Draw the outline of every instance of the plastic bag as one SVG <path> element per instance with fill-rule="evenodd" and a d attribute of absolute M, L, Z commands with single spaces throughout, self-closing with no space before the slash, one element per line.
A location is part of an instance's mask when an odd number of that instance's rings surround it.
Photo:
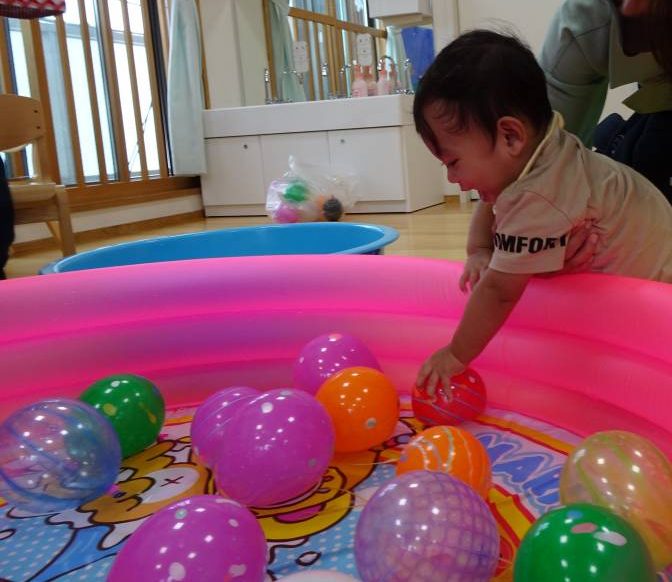
<path fill-rule="evenodd" d="M 354 206 L 355 201 L 353 192 L 356 184 L 356 175 L 342 170 L 335 172 L 324 166 L 302 163 L 294 156 L 289 156 L 289 171 L 280 179 L 272 181 L 267 190 L 266 207 L 267 214 L 274 222 L 283 223 L 322 221 L 337 221 Z"/>

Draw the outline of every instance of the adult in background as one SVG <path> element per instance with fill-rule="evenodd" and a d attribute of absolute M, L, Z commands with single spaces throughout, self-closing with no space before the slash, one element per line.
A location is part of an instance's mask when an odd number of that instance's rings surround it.
<path fill-rule="evenodd" d="M 586 145 L 594 145 L 597 151 L 634 168 L 656 185 L 672 203 L 672 0 L 565 0 L 557 12 L 548 30 L 539 62 L 545 72 L 551 106 L 563 115 L 568 130 L 579 136 Z M 623 102 L 635 112 L 627 121 L 615 113 L 598 124 L 608 89 L 638 82 L 638 89 Z"/>

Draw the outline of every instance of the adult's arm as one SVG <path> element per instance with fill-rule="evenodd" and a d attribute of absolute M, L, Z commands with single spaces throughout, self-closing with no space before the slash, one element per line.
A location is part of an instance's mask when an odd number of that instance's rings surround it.
<path fill-rule="evenodd" d="M 610 32 L 614 10 L 609 0 L 565 0 L 554 16 L 548 29 L 539 60 L 546 77 L 548 92 L 552 107 L 563 115 L 566 129 L 575 134 L 589 147 L 592 143 L 592 136 L 604 106 L 608 87 Z"/>

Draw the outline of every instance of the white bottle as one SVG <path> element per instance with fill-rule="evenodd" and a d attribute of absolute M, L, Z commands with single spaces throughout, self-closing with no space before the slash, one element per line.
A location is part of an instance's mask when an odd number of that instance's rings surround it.
<path fill-rule="evenodd" d="M 377 95 L 386 95 L 390 94 L 391 90 L 391 86 L 386 69 L 382 68 L 378 73 L 379 77 L 377 83 Z"/>
<path fill-rule="evenodd" d="M 377 86 L 376 81 L 372 72 L 372 66 L 364 66 L 363 71 L 363 77 L 367 85 L 367 92 L 368 96 L 375 96 L 377 93 Z"/>
<path fill-rule="evenodd" d="M 354 71 L 354 80 L 351 86 L 351 97 L 364 97 L 368 95 L 368 89 L 366 81 L 364 80 L 361 65 L 354 65 L 353 69 Z"/>

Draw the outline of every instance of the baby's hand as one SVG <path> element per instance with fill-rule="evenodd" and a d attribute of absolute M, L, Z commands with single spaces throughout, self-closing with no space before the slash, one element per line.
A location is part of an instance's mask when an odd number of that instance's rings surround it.
<path fill-rule="evenodd" d="M 447 346 L 437 351 L 425 361 L 421 367 L 416 380 L 416 385 L 419 390 L 424 391 L 430 398 L 435 395 L 437 387 L 441 384 L 447 387 L 450 386 L 451 377 L 462 372 L 467 368 L 452 353 L 450 346 Z"/>
<path fill-rule="evenodd" d="M 475 286 L 482 277 L 487 269 L 492 256 L 492 249 L 481 249 L 469 255 L 465 263 L 464 269 L 459 281 L 459 287 L 465 293 L 474 289 Z"/>

